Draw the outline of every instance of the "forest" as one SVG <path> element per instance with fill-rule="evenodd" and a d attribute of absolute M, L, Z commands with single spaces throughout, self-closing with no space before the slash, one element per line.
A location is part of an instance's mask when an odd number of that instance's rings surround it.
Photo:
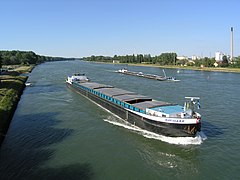
<path fill-rule="evenodd" d="M 48 61 L 54 61 L 69 60 L 73 60 L 76 58 L 72 58 L 54 57 L 38 55 L 35 53 L 31 51 L 22 51 L 14 50 L 12 51 L 0 51 L 0 67 L 3 65 L 24 65 L 35 64 L 39 64 Z"/>

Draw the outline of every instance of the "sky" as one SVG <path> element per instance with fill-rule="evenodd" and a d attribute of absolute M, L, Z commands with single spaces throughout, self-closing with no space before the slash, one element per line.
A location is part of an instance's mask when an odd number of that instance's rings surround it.
<path fill-rule="evenodd" d="M 38 54 L 42 55 L 62 57 L 81 57 L 95 55 L 101 55 L 108 56 L 134 54 L 144 54 L 159 55 L 164 52 L 175 52 L 180 56 L 185 55 L 191 57 L 191 55 L 213 57 L 217 50 L 230 55 L 230 28 L 234 27 L 234 56 L 240 56 L 240 15 L 239 10 L 240 4 L 240 0 L 0 0 L 0 50 L 16 50 L 33 51 Z"/>

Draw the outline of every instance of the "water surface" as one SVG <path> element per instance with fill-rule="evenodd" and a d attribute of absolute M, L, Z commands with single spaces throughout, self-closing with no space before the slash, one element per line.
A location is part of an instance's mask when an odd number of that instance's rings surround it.
<path fill-rule="evenodd" d="M 34 85 L 25 89 L 14 116 L 7 135 L 0 149 L 0 179 L 7 179 L 207 179 L 235 179 L 240 177 L 239 167 L 240 157 L 239 146 L 240 132 L 238 127 L 239 121 L 238 113 L 240 99 L 239 95 L 240 83 L 240 74 L 216 72 L 209 72 L 182 70 L 177 74 L 177 69 L 165 69 L 168 76 L 176 76 L 181 82 L 163 82 L 115 73 L 114 71 L 124 67 L 123 65 L 94 63 L 78 61 L 65 62 L 50 62 L 39 65 L 34 69 L 29 78 Z M 125 125 L 120 119 L 73 91 L 67 88 L 65 84 L 66 76 L 78 71 L 85 73 L 95 82 L 111 85 L 151 97 L 155 99 L 182 104 L 185 96 L 197 96 L 201 98 L 202 129 L 207 138 L 206 140 L 189 142 L 184 146 L 185 139 L 169 139 L 165 137 L 155 137 Z M 128 66 L 128 70 L 163 75 L 162 69 L 155 67 L 146 67 Z M 180 144 L 171 144 L 178 141 Z"/>

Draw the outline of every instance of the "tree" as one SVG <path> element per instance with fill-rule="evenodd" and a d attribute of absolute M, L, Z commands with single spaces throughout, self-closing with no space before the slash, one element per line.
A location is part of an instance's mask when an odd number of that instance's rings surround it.
<path fill-rule="evenodd" d="M 188 60 L 186 59 L 180 59 L 182 60 L 177 60 L 176 63 L 176 65 L 181 65 L 182 66 L 186 64 L 188 64 Z"/>
<path fill-rule="evenodd" d="M 238 56 L 235 61 L 235 65 L 234 63 L 235 66 L 233 67 L 236 67 L 240 68 L 240 56 Z"/>
<path fill-rule="evenodd" d="M 142 54 L 138 54 L 137 57 L 137 63 L 142 63 L 143 62 L 143 58 L 144 58 Z"/>
<path fill-rule="evenodd" d="M 228 67 L 228 60 L 227 56 L 223 56 L 222 60 L 223 59 L 221 66 L 222 67 Z"/>
<path fill-rule="evenodd" d="M 94 55 L 92 55 L 90 59 L 90 61 L 95 61 L 95 59 L 96 59 Z"/>
<path fill-rule="evenodd" d="M 236 59 L 234 66 L 235 67 L 240 68 L 240 57 L 239 55 Z"/>
<path fill-rule="evenodd" d="M 195 66 L 199 66 L 204 65 L 204 67 L 214 67 L 215 59 L 213 58 L 204 57 L 203 59 L 196 60 L 195 62 Z"/>
<path fill-rule="evenodd" d="M 0 68 L 2 68 L 2 58 L 0 53 Z"/>
<path fill-rule="evenodd" d="M 159 56 L 156 56 L 155 62 L 160 64 L 161 65 L 174 65 L 176 64 L 176 60 L 177 54 L 175 53 L 163 53 Z"/>
<path fill-rule="evenodd" d="M 2 58 L 0 53 L 0 69 L 2 68 Z M 1 78 L 0 80 L 0 87 L 1 85 Z M 0 75 L 1 75 L 1 71 L 0 71 Z"/>
<path fill-rule="evenodd" d="M 150 54 L 145 54 L 143 57 L 143 62 L 150 63 L 152 63 L 152 59 L 153 59 Z"/>
<path fill-rule="evenodd" d="M 203 60 L 203 65 L 206 67 L 213 67 L 214 65 L 215 60 L 213 60 L 207 57 L 206 56 Z"/>

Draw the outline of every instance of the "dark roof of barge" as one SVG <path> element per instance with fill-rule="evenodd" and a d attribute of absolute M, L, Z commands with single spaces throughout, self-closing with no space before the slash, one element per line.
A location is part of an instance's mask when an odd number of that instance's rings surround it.
<path fill-rule="evenodd" d="M 176 105 L 171 103 L 160 101 L 154 100 L 152 101 L 146 101 L 138 103 L 132 104 L 133 106 L 138 108 L 141 109 L 151 108 L 156 107 L 163 106 Z"/>
<path fill-rule="evenodd" d="M 82 83 L 81 85 L 88 88 L 92 89 L 107 88 L 113 88 L 113 86 L 101 84 L 93 82 L 84 82 L 86 83 Z"/>
<path fill-rule="evenodd" d="M 137 100 L 147 100 L 151 101 L 152 99 L 152 98 L 145 96 L 137 94 L 126 94 L 122 95 L 116 96 L 114 98 L 121 101 L 125 102 Z"/>
<path fill-rule="evenodd" d="M 131 95 L 129 94 L 134 95 L 132 94 L 136 95 L 136 93 L 129 91 L 113 87 L 113 86 L 101 84 L 93 82 L 84 82 L 86 83 L 82 83 L 81 85 L 88 88 L 93 89 L 98 92 L 102 93 L 108 96 L 112 97 L 123 95 Z"/>
<path fill-rule="evenodd" d="M 141 109 L 151 108 L 156 107 L 162 106 L 177 105 L 170 103 L 161 101 L 153 100 L 149 97 L 137 94 L 133 92 L 117 88 L 113 87 L 114 86 L 107 85 L 91 82 L 84 82 L 86 83 L 81 83 L 81 85 L 99 92 L 111 97 L 113 97 L 118 100 L 125 102 L 137 100 L 145 100 L 145 101 L 137 103 L 132 104 L 133 106 L 138 108 Z"/>
<path fill-rule="evenodd" d="M 124 95 L 135 94 L 136 94 L 136 93 L 129 91 L 117 88 L 98 88 L 100 89 L 95 90 L 106 95 L 112 97 L 116 98 L 116 96 Z"/>

